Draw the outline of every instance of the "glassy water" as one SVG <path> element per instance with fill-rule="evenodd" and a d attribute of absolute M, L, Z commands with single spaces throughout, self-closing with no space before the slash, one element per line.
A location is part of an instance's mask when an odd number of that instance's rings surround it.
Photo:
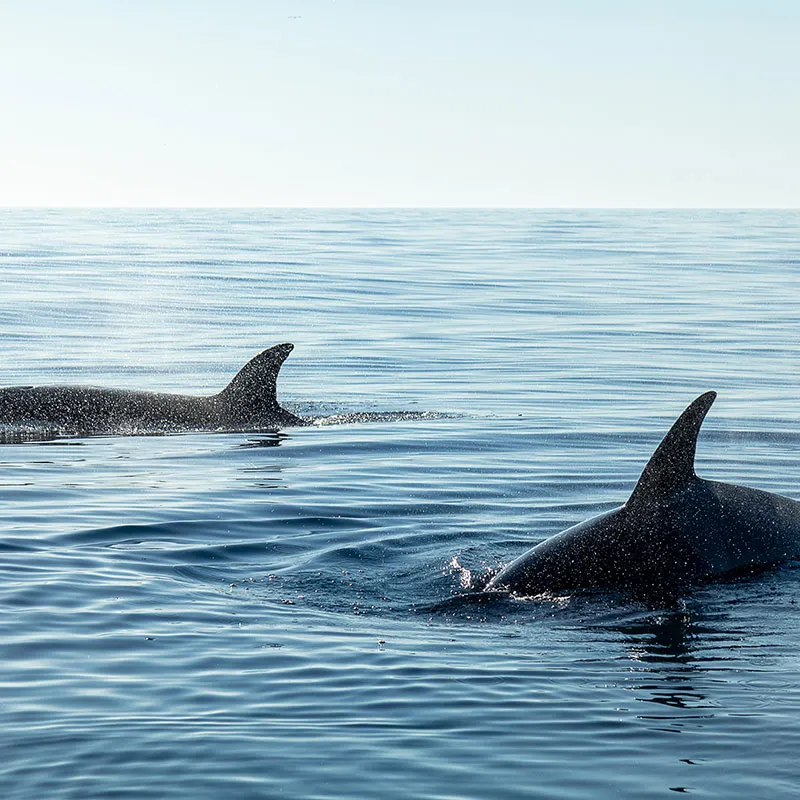
<path fill-rule="evenodd" d="M 697 448 L 699 474 L 800 498 L 800 212 L 86 210 L 82 211 L 2 210 L 0 214 L 0 385 L 59 383 L 212 394 L 259 350 L 285 340 L 296 344 L 278 379 L 281 403 L 320 424 L 273 433 L 199 433 L 28 441 L 7 431 L 0 453 L 0 753 L 0 795 L 9 798 L 612 798 L 666 797 L 677 791 L 708 797 L 795 797 L 800 789 L 800 575 L 793 564 L 751 578 L 699 587 L 671 607 L 655 608 L 608 596 L 436 606 L 484 574 L 561 528 L 624 502 L 654 447 L 679 412 L 702 390 L 719 391 Z"/>

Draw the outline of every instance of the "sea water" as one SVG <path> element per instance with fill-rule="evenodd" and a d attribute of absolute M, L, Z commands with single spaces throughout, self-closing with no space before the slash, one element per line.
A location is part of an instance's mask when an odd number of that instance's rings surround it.
<path fill-rule="evenodd" d="M 800 211 L 256 210 L 4 210 L 0 211 L 0 385 L 77 384 L 199 394 L 215 394 L 258 351 L 284 341 L 296 344 L 277 381 L 281 404 L 317 424 L 274 432 L 54 438 L 4 428 L 0 452 L 0 794 L 5 798 L 655 798 L 685 792 L 701 797 L 790 798 L 800 793 L 800 572 L 791 564 L 752 577 L 697 587 L 666 607 L 645 606 L 622 596 L 592 594 L 475 604 L 445 602 L 546 536 L 625 501 L 654 447 L 684 407 L 706 389 L 720 393 L 699 435 L 698 473 L 800 498 Z"/>

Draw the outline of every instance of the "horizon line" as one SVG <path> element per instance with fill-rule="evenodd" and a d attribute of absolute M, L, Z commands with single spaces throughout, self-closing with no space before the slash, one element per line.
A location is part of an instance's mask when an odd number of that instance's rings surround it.
<path fill-rule="evenodd" d="M 632 206 L 546 205 L 406 205 L 299 205 L 201 204 L 197 205 L 161 204 L 0 204 L 0 210 L 352 210 L 367 211 L 390 210 L 505 210 L 558 211 L 570 210 L 579 211 L 765 211 L 799 211 L 800 206 L 778 205 L 651 205 Z"/>

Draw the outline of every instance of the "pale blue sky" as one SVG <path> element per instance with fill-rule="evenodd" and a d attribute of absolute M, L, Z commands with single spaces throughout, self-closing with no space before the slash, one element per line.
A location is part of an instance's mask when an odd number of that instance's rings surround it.
<path fill-rule="evenodd" d="M 225 2 L 166 0 L 7 0 L 0 5 L 0 205 L 359 206 L 800 207 L 800 2 L 796 0 L 463 0 L 229 0 Z"/>

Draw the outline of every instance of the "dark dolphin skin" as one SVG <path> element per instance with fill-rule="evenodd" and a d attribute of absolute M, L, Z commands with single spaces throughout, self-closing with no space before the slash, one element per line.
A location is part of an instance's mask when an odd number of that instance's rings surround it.
<path fill-rule="evenodd" d="M 202 430 L 233 430 L 274 429 L 278 427 L 304 425 L 309 423 L 284 409 L 277 403 L 276 392 L 277 377 L 281 366 L 293 348 L 293 344 L 285 343 L 269 348 L 250 360 L 220 393 L 207 397 L 75 386 L 35 386 L 0 388 L 0 423 L 15 425 L 24 424 L 44 424 L 87 433 L 112 432 L 131 429 L 152 432 L 187 429 Z"/>
<path fill-rule="evenodd" d="M 679 417 L 646 465 L 631 496 L 623 506 L 576 525 L 536 545 L 498 572 L 485 587 L 487 591 L 500 590 L 522 596 L 582 589 L 618 589 L 640 594 L 662 594 L 728 573 L 747 572 L 789 560 L 800 554 L 800 502 L 760 490 L 698 478 L 693 469 L 697 438 L 702 423 L 716 396 L 712 391 L 699 396 Z"/>

